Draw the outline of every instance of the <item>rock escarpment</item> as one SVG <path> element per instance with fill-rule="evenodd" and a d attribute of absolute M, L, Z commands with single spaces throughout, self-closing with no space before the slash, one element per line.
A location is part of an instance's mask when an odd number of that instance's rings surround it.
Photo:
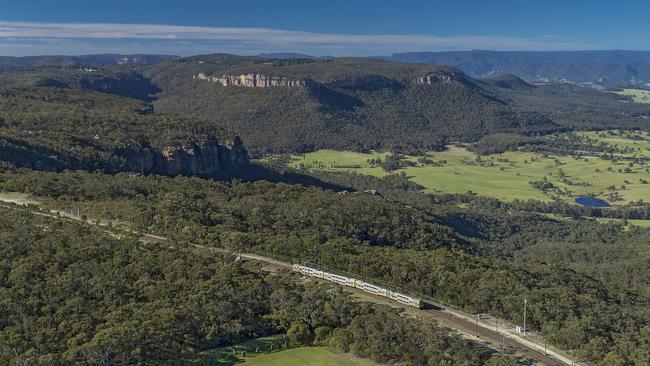
<path fill-rule="evenodd" d="M 129 157 L 129 163 L 131 170 L 144 174 L 177 175 L 193 175 L 207 177 L 216 177 L 226 175 L 236 170 L 243 169 L 248 166 L 249 160 L 248 154 L 239 137 L 235 137 L 232 142 L 224 145 L 219 144 L 215 137 L 209 136 L 202 141 L 167 147 L 159 151 L 143 142 L 138 152 Z"/>
<path fill-rule="evenodd" d="M 430 85 L 438 83 L 450 83 L 453 81 L 466 82 L 465 74 L 452 72 L 450 73 L 434 73 L 423 76 L 416 79 L 415 82 L 418 85 Z"/>
<path fill-rule="evenodd" d="M 258 88 L 275 87 L 284 87 L 293 88 L 304 87 L 308 85 L 308 80 L 293 80 L 282 77 L 275 77 L 259 74 L 226 75 L 220 76 L 215 76 L 207 75 L 203 73 L 198 74 L 193 76 L 193 79 L 204 80 L 213 82 L 223 86 L 232 86 Z"/>

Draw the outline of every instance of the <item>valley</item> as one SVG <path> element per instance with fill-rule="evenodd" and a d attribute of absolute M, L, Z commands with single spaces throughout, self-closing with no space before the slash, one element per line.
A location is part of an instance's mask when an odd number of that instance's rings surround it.
<path fill-rule="evenodd" d="M 374 159 L 385 159 L 391 153 L 364 153 L 324 150 L 292 156 L 289 166 L 299 169 L 357 173 L 381 177 L 391 174 L 404 174 L 413 182 L 422 186 L 426 193 L 471 193 L 508 201 L 533 199 L 547 201 L 557 199 L 572 203 L 579 196 L 599 197 L 614 205 L 623 205 L 640 200 L 650 202 L 650 182 L 649 161 L 640 159 L 650 158 L 650 136 L 641 133 L 637 139 L 626 138 L 617 134 L 594 133 L 578 133 L 601 143 L 630 149 L 629 153 L 616 154 L 618 160 L 607 160 L 586 153 L 580 157 L 521 151 L 512 151 L 480 156 L 463 147 L 448 145 L 444 151 L 427 153 L 419 156 L 404 155 L 404 164 L 392 172 L 370 163 Z"/>

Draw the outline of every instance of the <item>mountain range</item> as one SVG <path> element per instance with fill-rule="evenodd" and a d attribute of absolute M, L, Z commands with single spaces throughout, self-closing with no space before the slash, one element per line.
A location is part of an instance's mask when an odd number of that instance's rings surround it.
<path fill-rule="evenodd" d="M 116 95 L 141 102 L 136 109 L 141 113 L 167 114 L 197 118 L 203 126 L 219 127 L 240 136 L 247 149 L 255 154 L 310 151 L 320 149 L 357 150 L 389 150 L 415 153 L 439 149 L 452 142 L 474 142 L 488 135 L 507 133 L 534 136 L 569 130 L 625 128 L 646 129 L 650 112 L 646 105 L 632 103 L 630 98 L 569 83 L 532 84 L 514 75 L 501 75 L 482 79 L 474 78 L 453 67 L 362 58 L 311 59 L 307 58 L 268 58 L 222 54 L 213 54 L 181 58 L 168 57 L 156 62 L 111 63 L 89 67 L 38 67 L 0 72 L 0 84 L 10 100 L 17 100 L 12 96 L 34 93 L 33 88 L 43 95 L 59 91 L 90 91 Z M 0 109 L 0 119 L 8 120 Z"/>
<path fill-rule="evenodd" d="M 162 55 L 136 54 L 132 55 L 110 54 L 96 54 L 92 55 L 85 55 L 73 56 L 59 55 L 14 57 L 12 56 L 0 56 L 0 70 L 33 68 L 38 67 L 74 67 L 93 66 L 117 64 L 148 63 L 152 63 L 168 59 L 178 57 L 179 56 Z"/>
<path fill-rule="evenodd" d="M 621 50 L 605 51 L 559 51 L 537 52 L 509 51 L 478 51 L 430 52 L 397 53 L 390 56 L 380 58 L 393 61 L 448 65 L 456 67 L 472 77 L 483 78 L 501 74 L 513 74 L 529 82 L 559 82 L 572 83 L 600 88 L 608 88 L 626 86 L 633 86 L 646 88 L 650 87 L 650 51 L 625 51 Z"/>
<path fill-rule="evenodd" d="M 650 89 L 650 52 L 617 50 L 605 51 L 501 51 L 476 50 L 472 51 L 422 52 L 396 53 L 389 56 L 372 57 L 390 61 L 452 66 L 475 78 L 485 78 L 503 74 L 512 74 L 530 83 L 570 83 L 602 89 L 629 86 Z M 169 55 L 156 55 L 138 54 L 134 55 L 100 54 L 99 55 L 59 56 L 0 57 L 0 70 L 30 68 L 47 66 L 54 67 L 77 67 L 135 63 L 148 64 L 180 57 Z M 258 57 L 266 59 L 309 59 L 330 60 L 336 57 L 324 56 L 319 57 L 295 52 L 260 53 Z"/>

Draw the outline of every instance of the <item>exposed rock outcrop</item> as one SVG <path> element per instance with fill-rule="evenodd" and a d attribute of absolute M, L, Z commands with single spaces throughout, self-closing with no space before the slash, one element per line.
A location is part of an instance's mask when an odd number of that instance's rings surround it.
<path fill-rule="evenodd" d="M 145 142 L 141 142 L 139 152 L 130 157 L 129 161 L 132 170 L 137 171 L 142 174 L 181 175 L 192 175 L 210 177 L 223 176 L 234 170 L 245 168 L 249 162 L 248 154 L 239 137 L 235 137 L 232 142 L 224 145 L 218 144 L 216 137 L 210 136 L 203 141 L 168 147 L 159 151 L 155 150 Z"/>
<path fill-rule="evenodd" d="M 443 83 L 450 83 L 453 81 L 458 81 L 465 82 L 465 75 L 461 73 L 450 72 L 452 73 L 437 73 L 429 74 L 425 76 L 417 78 L 414 82 L 418 85 L 429 85 L 438 83 L 442 82 Z"/>
<path fill-rule="evenodd" d="M 282 77 L 275 77 L 259 74 L 253 74 L 231 75 L 215 76 L 207 75 L 203 73 L 198 74 L 193 76 L 193 79 L 205 80 L 213 82 L 223 86 L 254 87 L 260 88 L 273 87 L 283 87 L 294 88 L 303 87 L 308 84 L 308 80 L 293 80 Z"/>

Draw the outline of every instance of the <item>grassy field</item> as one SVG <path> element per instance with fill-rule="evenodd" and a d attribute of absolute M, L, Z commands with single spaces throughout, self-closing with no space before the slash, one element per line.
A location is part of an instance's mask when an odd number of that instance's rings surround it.
<path fill-rule="evenodd" d="M 614 93 L 625 96 L 631 96 L 634 101 L 638 103 L 650 103 L 650 92 L 645 90 L 637 89 L 623 89 L 622 91 L 618 91 Z"/>
<path fill-rule="evenodd" d="M 577 135 L 594 139 L 606 144 L 623 148 L 627 148 L 633 150 L 633 152 L 621 155 L 624 156 L 631 157 L 635 155 L 645 157 L 650 157 L 650 134 L 643 131 L 633 131 L 635 132 L 620 131 L 614 130 L 616 131 L 604 131 L 576 132 Z"/>
<path fill-rule="evenodd" d="M 286 348 L 286 338 L 281 335 L 253 339 L 236 345 L 218 348 L 198 353 L 190 352 L 186 354 L 184 360 L 184 364 L 203 365 L 232 366 L 236 365 L 257 366 L 281 366 L 327 366 L 331 365 L 354 366 L 371 366 L 376 364 L 368 360 L 358 358 L 353 355 L 334 352 L 330 348 L 317 346 L 309 347 Z"/>
<path fill-rule="evenodd" d="M 545 156 L 541 154 L 524 152 L 509 152 L 481 157 L 479 161 L 476 155 L 461 147 L 450 146 L 446 151 L 429 153 L 427 157 L 438 163 L 434 165 L 424 165 L 419 163 L 415 166 L 403 168 L 398 171 L 406 173 L 411 180 L 423 186 L 429 192 L 474 193 L 485 196 L 507 200 L 526 199 L 550 200 L 556 198 L 572 202 L 574 198 L 583 195 L 592 195 L 604 199 L 613 204 L 621 204 L 640 199 L 650 202 L 650 185 L 642 182 L 650 180 L 650 174 L 647 167 L 623 159 L 615 162 L 593 157 L 576 159 L 569 156 Z M 379 177 L 389 174 L 381 168 L 372 166 L 367 160 L 385 157 L 386 153 L 362 153 L 342 151 L 322 150 L 293 157 L 292 166 L 315 170 L 344 171 L 371 175 Z M 603 142 L 634 147 L 638 156 L 650 156 L 650 138 L 646 133 L 644 140 L 636 140 L 614 135 L 603 138 Z M 553 184 L 555 188 L 542 191 L 529 183 L 545 180 Z M 618 201 L 611 199 L 612 193 L 621 197 Z M 412 161 L 416 161 L 417 157 L 406 157 Z M 592 133 L 594 138 L 599 136 Z"/>
<path fill-rule="evenodd" d="M 254 357 L 247 358 L 241 365 L 252 366 L 330 366 L 334 365 L 341 366 L 353 366 L 376 365 L 370 361 L 362 360 L 333 352 L 327 349 L 318 347 L 302 347 Z"/>

